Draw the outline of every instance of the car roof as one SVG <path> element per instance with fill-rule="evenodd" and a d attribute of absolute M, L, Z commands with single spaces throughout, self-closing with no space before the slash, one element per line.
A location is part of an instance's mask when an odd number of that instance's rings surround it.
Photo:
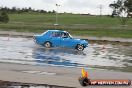
<path fill-rule="evenodd" d="M 49 30 L 47 31 L 54 32 L 65 32 L 67 31 L 59 30 Z"/>

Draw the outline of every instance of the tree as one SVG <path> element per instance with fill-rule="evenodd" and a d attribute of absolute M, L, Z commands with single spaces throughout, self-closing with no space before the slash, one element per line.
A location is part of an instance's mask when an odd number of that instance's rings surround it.
<path fill-rule="evenodd" d="M 129 8 L 127 4 L 126 4 L 128 0 L 117 0 L 119 1 L 115 2 L 114 3 L 109 5 L 113 10 L 113 11 L 112 15 L 116 13 L 119 18 L 122 25 L 126 25 L 127 19 L 128 21 Z"/>
<path fill-rule="evenodd" d="M 9 22 L 9 18 L 7 12 L 6 11 L 2 11 L 0 15 L 0 22 L 7 23 Z"/>
<path fill-rule="evenodd" d="M 131 11 L 132 13 L 132 0 L 126 0 L 124 5 L 127 7 L 128 7 L 130 13 Z"/>
<path fill-rule="evenodd" d="M 114 17 L 118 15 L 117 9 L 120 7 L 117 2 L 113 1 L 115 2 L 109 5 L 109 8 L 110 6 L 113 10 L 111 17 Z"/>
<path fill-rule="evenodd" d="M 17 12 L 17 8 L 16 7 L 12 7 L 12 11 L 10 12 L 15 13 Z"/>
<path fill-rule="evenodd" d="M 132 17 L 132 0 L 126 0 L 124 5 L 128 8 L 128 16 L 131 17 Z"/>

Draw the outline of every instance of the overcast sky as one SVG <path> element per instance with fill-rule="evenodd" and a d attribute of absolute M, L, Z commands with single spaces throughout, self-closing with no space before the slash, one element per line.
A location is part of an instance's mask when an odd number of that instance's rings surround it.
<path fill-rule="evenodd" d="M 95 15 L 100 14 L 100 10 L 99 8 L 101 4 L 103 8 L 102 9 L 102 13 L 105 14 L 111 14 L 112 9 L 110 7 L 109 9 L 109 4 L 115 1 L 116 0 L 0 0 L 0 6 L 4 6 L 2 7 L 6 6 L 11 8 L 12 7 L 20 7 L 18 8 L 27 7 L 32 7 L 34 9 L 41 9 L 49 11 L 56 10 L 56 5 L 55 5 L 56 3 L 62 5 L 59 8 L 58 12 L 64 12 L 79 13 L 86 13 L 97 14 Z"/>

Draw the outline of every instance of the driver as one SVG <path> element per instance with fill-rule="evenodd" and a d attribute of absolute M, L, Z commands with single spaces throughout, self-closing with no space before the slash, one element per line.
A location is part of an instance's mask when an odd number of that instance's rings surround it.
<path fill-rule="evenodd" d="M 62 38 L 68 38 L 68 34 L 66 33 L 62 33 Z"/>

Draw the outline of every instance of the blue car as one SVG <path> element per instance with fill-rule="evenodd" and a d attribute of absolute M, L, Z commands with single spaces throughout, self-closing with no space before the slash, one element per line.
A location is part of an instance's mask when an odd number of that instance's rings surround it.
<path fill-rule="evenodd" d="M 47 48 L 54 47 L 60 47 L 73 48 L 78 50 L 79 51 L 83 51 L 85 47 L 86 48 L 88 46 L 88 42 L 86 40 L 80 39 L 74 39 L 68 32 L 60 30 L 49 30 L 40 35 L 34 35 L 33 40 L 34 38 L 34 40 L 37 44 L 42 45 Z"/>

